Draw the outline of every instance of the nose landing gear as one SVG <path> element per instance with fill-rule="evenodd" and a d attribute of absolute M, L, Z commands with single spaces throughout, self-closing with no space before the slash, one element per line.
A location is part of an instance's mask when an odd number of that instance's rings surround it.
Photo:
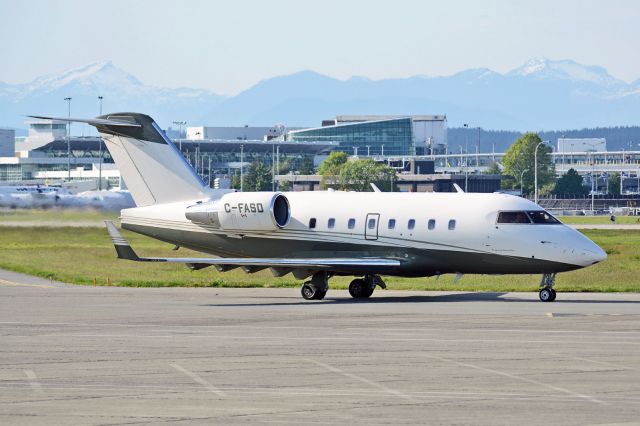
<path fill-rule="evenodd" d="M 539 297 L 541 301 L 546 302 L 551 302 L 555 301 L 556 297 L 556 292 L 553 288 L 555 283 L 556 273 L 550 274 L 543 274 L 540 284 L 541 289 L 539 293 Z"/>

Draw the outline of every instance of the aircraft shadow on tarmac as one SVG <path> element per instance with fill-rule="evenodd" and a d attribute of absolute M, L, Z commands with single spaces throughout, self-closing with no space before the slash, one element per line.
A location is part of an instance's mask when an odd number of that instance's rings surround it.
<path fill-rule="evenodd" d="M 205 304 L 201 306 L 217 307 L 266 306 L 294 306 L 298 305 L 319 306 L 329 304 L 367 304 L 390 303 L 466 302 L 474 302 L 478 301 L 491 302 L 520 303 L 520 302 L 531 303 L 541 303 L 537 299 L 502 298 L 507 292 L 471 292 L 465 293 L 434 295 L 386 296 L 373 297 L 365 299 L 354 299 L 350 297 L 343 297 L 337 298 L 327 297 L 320 301 L 306 301 L 293 296 L 289 297 L 270 297 L 267 299 L 282 299 L 282 301 L 261 303 L 234 303 L 226 304 L 222 303 L 216 304 Z M 640 301 L 571 299 L 571 293 L 559 293 L 559 298 L 549 306 L 558 303 L 629 304 L 638 304 Z M 563 295 L 568 298 L 562 298 Z"/>

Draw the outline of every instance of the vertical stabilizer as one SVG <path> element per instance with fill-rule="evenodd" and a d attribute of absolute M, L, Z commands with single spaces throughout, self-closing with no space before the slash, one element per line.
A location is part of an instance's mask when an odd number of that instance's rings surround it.
<path fill-rule="evenodd" d="M 141 207 L 156 204 L 205 198 L 209 189 L 186 161 L 183 156 L 150 116 L 138 113 L 114 113 L 98 117 L 102 122 L 93 124 L 97 128 L 118 168 L 137 206 Z M 109 122 L 137 124 L 137 126 L 116 125 Z"/>

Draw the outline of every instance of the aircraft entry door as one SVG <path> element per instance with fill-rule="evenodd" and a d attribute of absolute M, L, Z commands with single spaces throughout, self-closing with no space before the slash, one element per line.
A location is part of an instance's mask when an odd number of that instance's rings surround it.
<path fill-rule="evenodd" d="M 370 213 L 366 215 L 365 230 L 365 240 L 378 240 L 378 227 L 380 214 L 374 213 Z"/>

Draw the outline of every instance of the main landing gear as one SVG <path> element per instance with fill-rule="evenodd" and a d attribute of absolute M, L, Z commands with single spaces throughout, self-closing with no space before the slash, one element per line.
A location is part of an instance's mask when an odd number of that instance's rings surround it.
<path fill-rule="evenodd" d="M 541 289 L 539 293 L 539 297 L 541 301 L 546 302 L 551 302 L 555 301 L 556 297 L 556 292 L 553 288 L 555 282 L 556 272 L 551 274 L 543 274 L 540 284 Z"/>
<path fill-rule="evenodd" d="M 352 297 L 357 299 L 360 298 L 369 298 L 372 294 L 377 284 L 382 288 L 386 288 L 386 285 L 382 279 L 377 275 L 365 275 L 365 278 L 359 278 L 355 279 L 350 283 L 349 288 L 349 292 Z"/>
<path fill-rule="evenodd" d="M 366 275 L 362 278 L 354 279 L 349 286 L 349 292 L 352 297 L 357 299 L 371 297 L 376 286 L 383 288 L 387 288 L 385 282 L 377 275 Z M 327 272 L 318 272 L 313 275 L 311 280 L 305 282 L 301 288 L 301 295 L 306 300 L 322 300 L 325 296 L 327 292 L 329 275 Z"/>
<path fill-rule="evenodd" d="M 306 300 L 322 300 L 325 296 L 328 290 L 328 281 L 329 275 L 325 272 L 318 272 L 313 275 L 311 280 L 304 283 L 301 289 L 302 297 Z"/>

